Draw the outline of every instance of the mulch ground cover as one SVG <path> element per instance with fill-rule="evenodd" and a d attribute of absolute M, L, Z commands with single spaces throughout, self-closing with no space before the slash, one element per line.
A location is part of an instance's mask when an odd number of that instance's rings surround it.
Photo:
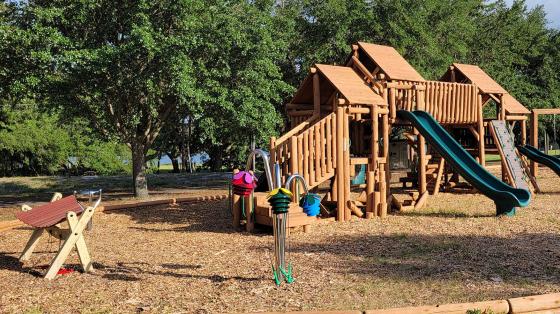
<path fill-rule="evenodd" d="M 290 237 L 290 259 L 293 265 L 296 281 L 290 285 L 274 286 L 270 264 L 272 241 L 270 230 L 264 229 L 252 235 L 232 228 L 227 200 L 192 204 L 138 208 L 95 214 L 93 230 L 85 236 L 97 270 L 91 274 L 71 273 L 47 282 L 39 276 L 58 248 L 59 241 L 45 236 L 31 261 L 21 266 L 18 257 L 30 234 L 30 229 L 22 228 L 0 233 L 0 313 L 137 313 L 217 313 L 284 310 L 367 309 L 500 299 L 560 291 L 560 179 L 551 172 L 543 169 L 538 180 L 544 193 L 536 196 L 529 207 L 520 209 L 514 218 L 496 218 L 494 203 L 480 194 L 457 194 L 441 193 L 436 197 L 430 197 L 426 206 L 418 212 L 392 214 L 386 219 L 357 219 L 342 223 L 335 222 L 316 224 L 309 233 L 293 232 Z M 65 266 L 72 267 L 79 263 L 74 253 Z"/>

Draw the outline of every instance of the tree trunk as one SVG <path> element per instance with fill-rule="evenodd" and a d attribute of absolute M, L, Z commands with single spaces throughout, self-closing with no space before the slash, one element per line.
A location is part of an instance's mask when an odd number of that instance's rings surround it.
<path fill-rule="evenodd" d="M 146 173 L 145 174 L 146 167 L 145 152 L 145 148 L 143 144 L 136 143 L 132 145 L 132 157 L 133 165 L 132 163 L 133 177 L 133 184 L 135 197 L 140 198 L 144 198 L 148 197 L 148 191 Z"/>
<path fill-rule="evenodd" d="M 224 151 L 219 148 L 214 148 L 210 150 L 209 149 L 210 163 L 210 164 L 212 171 L 221 171 L 221 170 L 223 163 L 223 152 Z"/>
<path fill-rule="evenodd" d="M 179 166 L 179 162 L 177 158 L 173 158 L 172 160 L 171 158 L 172 166 L 172 173 L 179 173 L 180 171 Z"/>

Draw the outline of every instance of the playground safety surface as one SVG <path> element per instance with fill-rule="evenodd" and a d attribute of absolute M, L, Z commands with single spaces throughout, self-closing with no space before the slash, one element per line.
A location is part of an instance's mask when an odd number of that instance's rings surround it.
<path fill-rule="evenodd" d="M 227 200 L 190 204 L 169 205 L 111 211 L 95 214 L 94 229 L 85 235 L 96 270 L 93 274 L 69 273 L 49 282 L 38 276 L 58 247 L 58 241 L 45 239 L 38 245 L 36 258 L 22 268 L 17 259 L 29 235 L 29 230 L 22 228 L 0 233 L 0 312 L 61 313 L 183 312 L 196 313 L 354 309 L 358 310 L 504 299 L 560 291 L 560 182 L 552 170 L 540 169 L 539 183 L 544 193 L 536 196 L 529 207 L 520 209 L 514 218 L 496 218 L 494 203 L 480 194 L 455 194 L 441 193 L 431 199 L 422 211 L 388 216 L 386 220 L 354 220 L 344 223 L 323 223 L 313 226 L 309 233 L 295 232 L 291 235 L 291 258 L 296 283 L 275 287 L 271 278 L 270 263 L 272 240 L 267 229 L 255 234 L 240 232 L 232 228 Z M 75 252 L 66 267 L 79 264 Z M 212 194 L 227 192 L 213 189 Z"/>

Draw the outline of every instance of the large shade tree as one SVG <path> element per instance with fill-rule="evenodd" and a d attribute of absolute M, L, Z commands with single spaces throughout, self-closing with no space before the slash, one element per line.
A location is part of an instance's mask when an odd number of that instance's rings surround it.
<path fill-rule="evenodd" d="M 68 1 L 37 0 L 28 2 L 27 19 L 32 27 L 50 28 L 60 34 L 61 39 L 51 45 L 50 53 L 55 71 L 49 91 L 50 103 L 63 107 L 65 114 L 87 117 L 95 128 L 107 138 L 115 138 L 128 145 L 132 153 L 132 165 L 134 192 L 137 197 L 144 197 L 148 195 L 147 183 L 145 171 L 146 155 L 171 113 L 177 108 L 196 98 L 196 92 L 194 88 L 193 69 L 190 57 L 198 42 L 197 36 L 201 33 L 197 18 L 204 8 L 203 1 L 194 0 L 144 1 L 106 1 L 92 0 Z"/>

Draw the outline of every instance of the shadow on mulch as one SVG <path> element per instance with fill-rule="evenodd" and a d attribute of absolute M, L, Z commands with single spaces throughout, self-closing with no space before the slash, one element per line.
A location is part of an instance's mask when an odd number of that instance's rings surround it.
<path fill-rule="evenodd" d="M 232 216 L 229 210 L 229 200 L 220 200 L 218 201 L 210 201 L 191 204 L 183 204 L 172 206 L 153 206 L 138 208 L 126 209 L 122 209 L 106 212 L 108 214 L 122 214 L 130 216 L 138 225 L 127 227 L 131 229 L 148 232 L 201 232 L 224 233 L 231 234 L 241 232 L 232 226 Z M 270 228 L 263 227 L 255 229 L 255 233 L 251 233 L 251 235 L 270 235 Z M 146 226 L 151 224 L 159 224 L 158 228 Z"/>
<path fill-rule="evenodd" d="M 4 252 L 0 252 L 0 269 L 21 273 L 27 273 L 33 276 L 38 277 L 43 277 L 44 275 L 42 272 L 35 269 L 31 266 L 26 266 L 15 257 L 8 254 L 13 254 L 15 253 Z M 39 268 L 45 268 L 47 267 L 37 266 Z"/>
<path fill-rule="evenodd" d="M 124 281 L 140 281 L 142 275 L 161 276 L 168 276 L 176 278 L 188 278 L 209 280 L 214 283 L 219 283 L 232 280 L 242 282 L 262 281 L 267 280 L 263 277 L 242 277 L 240 276 L 226 277 L 219 275 L 202 275 L 183 273 L 179 273 L 167 270 L 163 271 L 148 271 L 143 268 L 150 266 L 146 263 L 139 263 L 135 262 L 131 263 L 124 263 L 120 262 L 113 266 L 108 266 L 98 263 L 94 263 L 94 267 L 95 269 L 104 273 L 100 276 L 106 279 Z M 183 270 L 187 269 L 192 270 L 196 270 L 203 267 L 199 265 L 165 264 L 159 265 L 163 268 L 175 270 Z"/>
<path fill-rule="evenodd" d="M 340 273 L 352 273 L 373 278 L 384 278 L 415 280 L 421 281 L 430 280 L 452 279 L 497 282 L 505 281 L 520 284 L 532 283 L 536 285 L 547 283 L 560 284 L 560 235 L 556 234 L 539 233 L 531 234 L 518 234 L 508 238 L 489 236 L 476 236 L 422 235 L 412 234 L 337 236 L 335 241 L 331 239 L 317 243 L 292 243 L 292 252 L 307 253 L 324 253 L 338 255 L 342 257 L 336 267 Z"/>
<path fill-rule="evenodd" d="M 420 211 L 414 212 L 415 211 L 407 212 L 403 212 L 395 211 L 390 214 L 401 216 L 418 217 L 428 217 L 451 218 L 481 218 L 496 217 L 496 214 L 471 214 L 460 212 L 424 212 Z"/>

